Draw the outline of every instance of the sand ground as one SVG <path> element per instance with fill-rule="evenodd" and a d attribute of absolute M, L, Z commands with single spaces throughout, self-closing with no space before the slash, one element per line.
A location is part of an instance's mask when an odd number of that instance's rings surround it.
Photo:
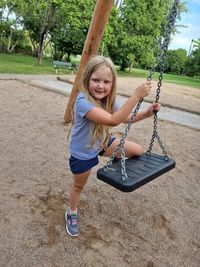
<path fill-rule="evenodd" d="M 69 190 L 72 179 L 67 162 L 69 156 L 67 136 L 70 126 L 63 122 L 63 114 L 68 100 L 68 96 L 45 90 L 13 80 L 0 80 L 0 222 L 0 267 L 71 267 L 84 266 L 93 267 L 103 266 L 128 267 L 200 267 L 200 261 L 200 152 L 199 148 L 200 140 L 199 131 L 173 123 L 159 120 L 159 132 L 170 156 L 176 160 L 176 168 L 165 174 L 148 184 L 131 193 L 123 193 L 103 183 L 96 179 L 96 167 L 93 171 L 81 197 L 79 212 L 80 217 L 81 235 L 77 238 L 72 238 L 67 235 L 65 229 L 64 212 L 68 205 Z M 180 108 L 185 107 L 196 112 L 200 112 L 200 91 L 195 89 L 169 85 L 163 93 L 164 102 Z M 152 130 L 152 121 L 148 119 L 134 125 L 128 138 L 141 144 L 144 148 L 148 147 Z M 128 94 L 140 80 L 119 78 L 119 90 Z M 123 124 L 114 129 L 115 134 L 121 135 L 125 128 Z M 157 143 L 154 152 L 160 152 Z M 101 166 L 106 160 L 101 160 Z"/>

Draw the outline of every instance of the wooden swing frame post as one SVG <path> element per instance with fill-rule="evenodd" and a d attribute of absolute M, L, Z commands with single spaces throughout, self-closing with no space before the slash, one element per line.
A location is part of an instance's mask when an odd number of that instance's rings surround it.
<path fill-rule="evenodd" d="M 80 64 L 78 69 L 77 72 L 71 93 L 69 98 L 67 107 L 64 114 L 64 121 L 68 123 L 71 122 L 72 116 L 72 111 L 74 103 L 81 85 L 81 79 L 84 69 L 84 68 L 88 61 L 91 56 L 97 54 L 100 43 L 103 36 L 104 31 L 113 5 L 114 0 L 97 0 L 88 32 L 82 53 Z"/>

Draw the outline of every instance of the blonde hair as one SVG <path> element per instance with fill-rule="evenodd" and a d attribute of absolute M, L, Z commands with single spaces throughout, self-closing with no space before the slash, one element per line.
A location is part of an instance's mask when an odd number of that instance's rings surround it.
<path fill-rule="evenodd" d="M 91 58 L 85 68 L 82 78 L 82 82 L 83 90 L 81 91 L 84 91 L 86 95 L 88 100 L 95 104 L 98 107 L 103 109 L 112 114 L 114 113 L 114 106 L 116 94 L 116 72 L 115 67 L 111 59 L 103 56 L 97 55 Z M 102 101 L 97 100 L 92 96 L 90 94 L 88 88 L 89 90 L 89 82 L 92 74 L 98 70 L 103 67 L 107 67 L 111 70 L 113 77 L 112 86 L 110 94 L 106 97 L 106 99 L 105 103 L 100 102 Z M 95 145 L 96 140 L 100 140 L 102 145 L 102 149 L 105 149 L 109 138 L 109 127 L 98 123 L 93 122 L 91 126 L 92 134 L 92 145 Z"/>

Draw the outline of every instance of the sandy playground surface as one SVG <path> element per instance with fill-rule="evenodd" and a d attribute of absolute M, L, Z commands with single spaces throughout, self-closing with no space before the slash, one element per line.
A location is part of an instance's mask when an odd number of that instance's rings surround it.
<path fill-rule="evenodd" d="M 0 80 L 0 231 L 0 267 L 76 267 L 81 266 L 96 267 L 100 266 L 128 267 L 200 267 L 200 261 L 200 152 L 199 147 L 200 139 L 199 131 L 172 123 L 164 121 L 159 121 L 159 132 L 170 156 L 176 159 L 176 168 L 137 190 L 131 193 L 123 193 L 103 183 L 96 179 L 96 169 L 94 169 L 82 195 L 79 208 L 81 232 L 79 238 L 72 238 L 67 235 L 65 229 L 64 212 L 68 205 L 69 189 L 72 180 L 67 161 L 69 156 L 67 134 L 70 126 L 63 123 L 63 114 L 68 100 L 67 96 L 28 85 L 18 81 Z M 165 101 L 171 104 L 190 109 L 195 109 L 199 112 L 200 90 L 170 85 L 164 96 Z M 129 140 L 134 140 L 147 148 L 150 140 L 152 129 L 151 119 L 135 124 L 129 135 Z M 133 81 L 120 79 L 119 88 L 124 92 Z M 119 135 L 124 131 L 125 125 L 114 128 L 114 132 Z M 176 89 L 176 95 L 172 91 L 171 87 Z M 154 151 L 159 151 L 156 143 Z M 136 84 L 140 80 L 135 78 Z M 105 160 L 101 160 L 101 166 Z"/>

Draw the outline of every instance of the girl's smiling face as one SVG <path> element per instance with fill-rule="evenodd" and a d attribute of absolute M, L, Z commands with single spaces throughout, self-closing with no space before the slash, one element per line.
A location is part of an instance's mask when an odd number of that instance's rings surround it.
<path fill-rule="evenodd" d="M 88 90 L 91 96 L 98 100 L 101 100 L 109 95 L 112 89 L 113 81 L 113 76 L 112 72 L 109 67 L 105 66 L 98 69 L 97 71 L 93 72 L 90 78 L 89 82 L 89 86 Z"/>

